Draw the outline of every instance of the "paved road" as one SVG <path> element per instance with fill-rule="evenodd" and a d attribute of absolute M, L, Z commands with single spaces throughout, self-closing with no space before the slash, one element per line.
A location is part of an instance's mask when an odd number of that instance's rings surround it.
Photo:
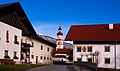
<path fill-rule="evenodd" d="M 92 70 L 86 67 L 82 66 L 74 66 L 75 70 L 78 71 L 95 71 L 93 70 Z"/>
<path fill-rule="evenodd" d="M 39 67 L 27 70 L 24 71 L 91 71 L 89 70 L 84 69 L 86 70 L 84 70 L 82 67 L 81 70 L 75 70 L 74 66 L 72 65 L 46 65 L 48 66 Z"/>

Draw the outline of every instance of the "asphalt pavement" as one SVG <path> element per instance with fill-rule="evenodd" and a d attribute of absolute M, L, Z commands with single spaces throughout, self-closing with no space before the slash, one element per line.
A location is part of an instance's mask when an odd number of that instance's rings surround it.
<path fill-rule="evenodd" d="M 72 65 L 56 65 L 53 64 L 45 66 L 29 69 L 24 71 L 91 71 L 93 70 L 89 70 L 88 68 L 83 67 L 79 67 Z"/>

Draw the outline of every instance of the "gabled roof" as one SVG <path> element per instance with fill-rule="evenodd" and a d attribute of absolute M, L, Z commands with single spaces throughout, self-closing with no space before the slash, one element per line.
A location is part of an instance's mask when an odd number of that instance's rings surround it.
<path fill-rule="evenodd" d="M 37 36 L 33 36 L 33 39 L 40 41 L 48 45 L 53 47 L 54 49 L 56 46 L 56 44 L 44 39 L 38 35 Z"/>
<path fill-rule="evenodd" d="M 32 37 L 32 38 L 42 42 L 53 47 L 56 47 L 56 44 L 50 42 L 46 40 L 45 40 L 42 38 L 38 36 L 30 22 L 25 13 L 22 7 L 19 2 L 15 2 L 15 3 L 4 4 L 0 5 L 0 18 L 4 16 L 9 14 L 10 13 L 11 14 L 13 12 L 17 13 L 19 18 L 18 19 L 25 25 L 21 27 L 23 27 L 26 28 L 29 33 L 26 33 L 22 36 Z M 6 20 L 0 20 L 1 21 L 7 24 L 22 30 L 22 32 L 25 32 L 24 29 L 20 28 L 20 25 L 22 25 L 15 22 L 15 24 L 8 23 L 8 21 Z M 10 17 L 12 18 L 11 15 Z M 11 22 L 13 22 L 12 20 Z"/>
<path fill-rule="evenodd" d="M 53 51 L 53 53 L 70 53 L 70 48 L 58 49 L 54 48 Z"/>
<path fill-rule="evenodd" d="M 113 24 L 113 28 L 114 27 L 111 31 L 109 28 L 109 24 L 101 24 L 99 25 L 72 25 L 65 39 L 65 40 L 70 41 L 120 41 L 120 24 Z"/>
<path fill-rule="evenodd" d="M 25 34 L 28 35 L 36 35 L 36 33 L 34 29 L 26 15 L 22 7 L 19 2 L 15 2 L 15 3 L 4 4 L 0 5 L 0 17 L 2 17 L 10 13 L 14 12 L 18 14 L 19 20 L 25 25 L 25 29 L 26 27 L 27 29 L 29 33 L 30 34 Z M 22 29 L 21 28 L 16 26 L 9 23 L 8 22 L 7 20 L 2 21 L 4 20 L 0 20 L 1 21 L 5 23 L 15 27 L 19 29 L 24 30 Z M 20 25 L 17 23 L 16 23 L 16 24 Z M 11 18 L 12 18 L 12 17 L 11 16 Z M 13 21 L 12 20 L 12 22 L 13 22 Z"/>

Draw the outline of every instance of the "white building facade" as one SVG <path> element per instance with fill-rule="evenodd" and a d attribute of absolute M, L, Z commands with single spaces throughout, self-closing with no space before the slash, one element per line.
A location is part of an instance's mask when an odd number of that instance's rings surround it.
<path fill-rule="evenodd" d="M 120 69 L 120 52 L 119 54 L 120 50 L 120 39 L 119 35 L 120 35 L 118 32 L 120 31 L 120 25 L 118 24 L 105 24 L 101 25 L 87 25 L 71 26 L 71 27 L 68 34 L 67 33 L 66 40 L 73 41 L 74 46 L 73 51 L 73 60 L 74 62 L 78 61 L 85 62 L 96 63 L 97 65 L 97 67 L 106 68 L 113 68 Z"/>
<path fill-rule="evenodd" d="M 98 67 L 107 68 L 115 68 L 115 46 L 116 48 L 116 68 L 119 69 L 120 69 L 120 62 L 119 64 L 120 58 L 120 52 L 119 54 L 120 50 L 120 45 L 118 44 L 119 45 L 115 44 L 117 45 L 107 44 L 103 44 L 105 45 L 101 44 L 102 45 L 97 44 L 74 44 L 73 53 L 73 61 L 80 61 L 78 60 L 85 62 L 91 62 L 99 64 L 98 65 Z M 95 53 L 98 52 L 98 56 L 96 55 L 95 57 Z M 85 52 L 84 49 L 84 48 L 86 48 Z M 94 58 L 93 56 L 94 54 Z"/>
<path fill-rule="evenodd" d="M 52 58 L 53 60 L 52 55 L 52 51 L 54 47 L 47 44 L 38 40 L 32 39 L 33 45 L 34 46 L 30 48 L 30 60 L 32 63 L 33 64 L 51 64 L 52 62 Z"/>
<path fill-rule="evenodd" d="M 33 27 L 28 19 L 19 2 L 17 2 L 13 3 L 0 5 L 0 53 L 0 64 L 15 64 L 13 63 L 20 64 L 31 64 L 29 63 L 36 64 L 48 64 L 52 63 L 52 54 L 51 56 L 52 50 L 55 46 L 56 48 L 56 44 L 50 42 L 38 36 Z"/>
<path fill-rule="evenodd" d="M 7 23 L 0 22 L 0 33 L 1 31 L 0 36 L 0 53 L 1 51 L 0 55 L 0 59 L 15 59 L 13 60 L 17 62 L 20 61 L 20 57 L 21 47 L 21 39 L 22 31 L 21 30 L 6 24 Z"/>

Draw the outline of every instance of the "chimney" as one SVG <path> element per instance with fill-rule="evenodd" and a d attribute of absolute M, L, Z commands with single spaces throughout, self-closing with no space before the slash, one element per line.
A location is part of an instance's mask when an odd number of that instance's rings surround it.
<path fill-rule="evenodd" d="M 109 29 L 111 30 L 115 29 L 114 28 L 113 24 L 109 24 Z"/>

